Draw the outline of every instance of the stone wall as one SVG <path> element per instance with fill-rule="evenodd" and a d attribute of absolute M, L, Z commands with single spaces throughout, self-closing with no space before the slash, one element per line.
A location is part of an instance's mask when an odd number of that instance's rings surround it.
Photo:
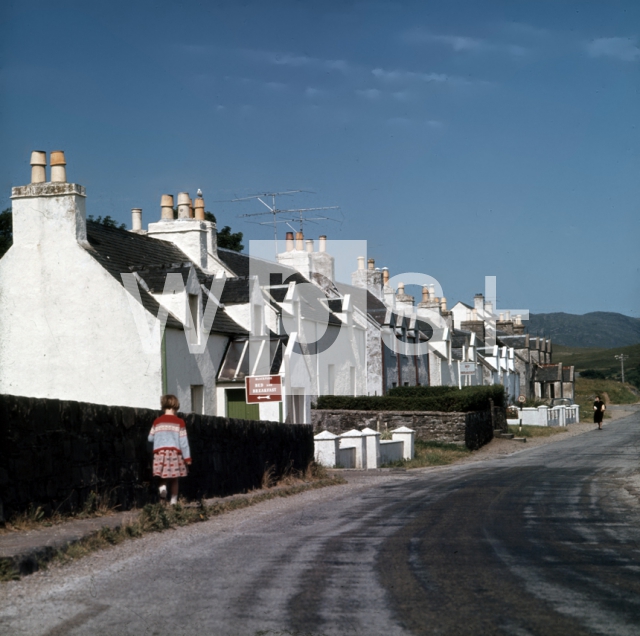
<path fill-rule="evenodd" d="M 157 493 L 151 471 L 152 455 L 147 440 L 152 423 L 159 414 L 156 410 L 104 406 L 95 404 L 0 395 L 0 505 L 4 505 L 5 514 L 28 509 L 32 505 L 41 505 L 46 511 L 55 510 L 68 511 L 81 508 L 92 492 L 109 494 L 113 503 L 124 509 L 154 500 Z M 276 476 L 290 468 L 302 471 L 313 458 L 313 435 L 311 426 L 237 420 L 219 417 L 183 414 L 186 423 L 193 460 L 188 477 L 180 480 L 180 491 L 189 498 L 230 495 L 259 487 L 266 467 L 273 467 Z"/>
<path fill-rule="evenodd" d="M 493 426 L 490 411 L 465 413 L 457 412 L 379 411 L 333 410 L 315 409 L 311 411 L 314 434 L 327 430 L 338 435 L 354 428 L 360 430 L 366 427 L 382 432 L 405 426 L 415 431 L 415 440 L 436 441 L 447 443 L 465 444 L 469 448 L 476 449 L 493 439 Z"/>

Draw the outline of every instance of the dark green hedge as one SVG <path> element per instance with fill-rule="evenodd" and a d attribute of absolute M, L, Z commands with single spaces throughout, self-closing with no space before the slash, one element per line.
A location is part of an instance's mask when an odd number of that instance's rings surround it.
<path fill-rule="evenodd" d="M 430 397 L 412 396 L 362 396 L 358 397 L 344 396 L 320 396 L 317 401 L 316 408 L 326 410 L 336 410 L 395 411 L 432 411 L 461 412 L 484 411 L 490 409 L 490 402 L 492 398 L 494 406 L 504 406 L 506 402 L 503 386 L 499 385 L 488 386 L 466 387 L 461 390 L 455 387 L 401 387 L 405 389 L 451 389 Z"/>
<path fill-rule="evenodd" d="M 6 511 L 20 511 L 39 505 L 48 510 L 75 510 L 82 507 L 92 492 L 107 493 L 123 509 L 142 505 L 158 496 L 151 469 L 152 457 L 146 440 L 153 421 L 160 413 L 154 410 L 12 396 L 0 394 L 0 502 Z M 261 421 L 247 421 L 184 413 L 193 461 L 188 477 L 181 480 L 180 492 L 192 499 L 241 493 L 260 487 L 266 469 L 271 469 L 276 479 L 292 469 L 302 472 L 313 458 L 314 446 L 312 427 Z"/>
<path fill-rule="evenodd" d="M 394 387 L 388 391 L 388 396 L 399 397 L 416 397 L 425 398 L 436 397 L 455 391 L 459 391 L 458 387 L 454 386 L 402 386 L 398 387 Z"/>

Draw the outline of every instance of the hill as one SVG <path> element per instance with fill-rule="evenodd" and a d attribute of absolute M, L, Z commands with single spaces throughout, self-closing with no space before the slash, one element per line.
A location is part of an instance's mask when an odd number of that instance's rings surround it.
<path fill-rule="evenodd" d="M 582 315 L 576 315 L 560 312 L 544 314 L 530 314 L 530 320 L 526 323 L 527 331 L 532 335 L 544 335 L 551 338 L 553 343 L 570 347 L 609 348 L 629 346 L 640 343 L 640 319 L 612 312 L 593 312 Z"/>
<path fill-rule="evenodd" d="M 624 364 L 626 381 L 640 388 L 640 344 L 630 346 L 607 349 L 603 348 L 583 348 L 567 347 L 559 345 L 553 345 L 553 360 L 568 365 L 573 365 L 578 373 L 586 372 L 593 377 L 593 371 L 607 379 L 621 380 L 621 368 L 620 361 L 616 359 L 615 355 L 623 354 L 627 356 Z"/>

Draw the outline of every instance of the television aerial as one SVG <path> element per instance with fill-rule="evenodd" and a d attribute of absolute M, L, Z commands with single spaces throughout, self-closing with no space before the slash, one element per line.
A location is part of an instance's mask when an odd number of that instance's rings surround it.
<path fill-rule="evenodd" d="M 278 250 L 277 235 L 277 223 L 298 223 L 301 234 L 304 228 L 304 224 L 309 222 L 314 223 L 321 221 L 338 221 L 340 220 L 327 216 L 307 216 L 312 212 L 317 212 L 325 210 L 334 210 L 339 209 L 339 206 L 328 206 L 290 209 L 281 209 L 277 207 L 276 200 L 278 196 L 287 196 L 298 193 L 311 193 L 311 191 L 305 190 L 290 190 L 292 191 L 274 192 L 265 192 L 240 198 L 230 200 L 230 202 L 236 202 L 252 200 L 257 200 L 265 206 L 268 211 L 240 215 L 237 217 L 247 219 L 272 215 L 272 219 L 268 221 L 246 221 L 248 222 L 263 225 L 269 225 L 273 224 L 274 230 L 274 240 L 277 254 Z M 269 198 L 271 199 L 271 205 L 264 200 Z"/>

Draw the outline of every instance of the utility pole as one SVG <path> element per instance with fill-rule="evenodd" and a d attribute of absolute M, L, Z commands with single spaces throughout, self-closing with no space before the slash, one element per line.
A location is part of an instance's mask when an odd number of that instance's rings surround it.
<path fill-rule="evenodd" d="M 621 366 L 621 374 L 623 384 L 625 382 L 624 371 L 624 360 L 628 358 L 630 356 L 625 354 L 624 354 L 615 355 L 616 359 L 620 360 Z"/>

